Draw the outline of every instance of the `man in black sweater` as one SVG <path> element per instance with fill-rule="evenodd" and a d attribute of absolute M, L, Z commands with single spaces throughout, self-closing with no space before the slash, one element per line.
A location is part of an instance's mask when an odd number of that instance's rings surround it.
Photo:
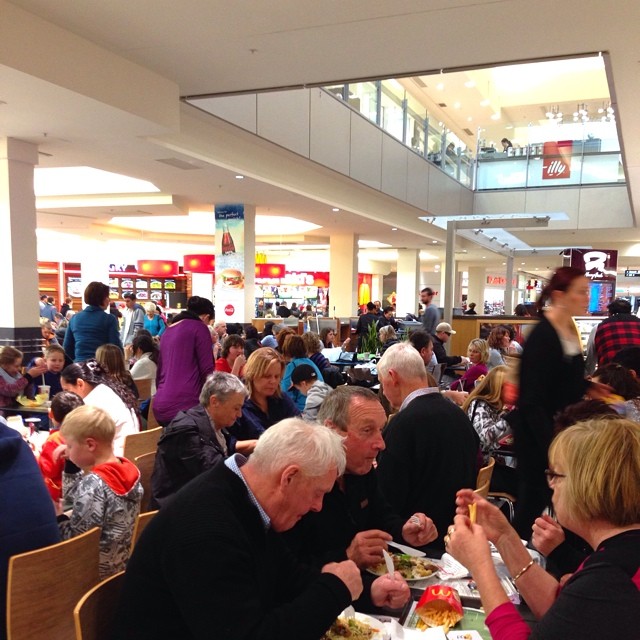
<path fill-rule="evenodd" d="M 407 520 L 408 516 L 400 517 L 379 492 L 376 470 L 372 467 L 376 457 L 385 446 L 382 433 L 386 420 L 386 414 L 376 395 L 369 389 L 356 386 L 341 386 L 332 391 L 323 402 L 316 420 L 330 427 L 343 436 L 347 462 L 345 474 L 336 481 L 334 487 L 326 497 L 321 511 L 309 513 L 284 537 L 298 556 L 317 566 L 332 561 L 351 559 L 363 570 L 382 561 L 382 551 L 391 539 L 414 546 L 424 546 L 436 538 L 437 532 L 431 520 L 423 513 L 415 513 L 415 520 Z"/>
<path fill-rule="evenodd" d="M 443 548 L 443 538 L 456 513 L 455 495 L 458 490 L 464 488 L 475 488 L 479 446 L 479 438 L 464 412 L 442 396 L 438 389 L 428 387 L 423 359 L 411 344 L 402 343 L 389 348 L 378 364 L 378 374 L 385 396 L 398 412 L 391 419 L 385 431 L 386 448 L 380 453 L 378 460 L 378 477 L 382 493 L 397 513 L 406 518 L 416 511 L 428 512 L 439 532 L 438 545 Z"/>
<path fill-rule="evenodd" d="M 226 640 L 278 640 L 294 637 L 298 640 L 318 640 L 338 615 L 363 590 L 359 571 L 352 561 L 328 564 L 318 570 L 299 565 L 284 545 L 279 533 L 292 527 L 308 510 L 320 510 L 323 497 L 344 469 L 345 457 L 341 439 L 328 429 L 293 417 L 271 427 L 260 439 L 249 461 L 237 454 L 204 473 L 183 488 L 149 524 L 137 544 L 128 565 L 111 636 L 114 640 L 182 640 L 220 638 Z M 378 604 L 394 604 L 395 581 L 384 575 L 371 586 L 371 599 Z"/>

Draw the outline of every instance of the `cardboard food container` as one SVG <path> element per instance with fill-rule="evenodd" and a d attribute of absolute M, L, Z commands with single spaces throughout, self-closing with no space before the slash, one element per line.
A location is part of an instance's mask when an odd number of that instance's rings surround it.
<path fill-rule="evenodd" d="M 447 585 L 441 584 L 436 584 L 426 588 L 416 607 L 416 612 L 421 619 L 429 626 L 445 626 L 445 633 L 462 619 L 464 614 L 460 597 L 457 591 L 453 588 Z"/>

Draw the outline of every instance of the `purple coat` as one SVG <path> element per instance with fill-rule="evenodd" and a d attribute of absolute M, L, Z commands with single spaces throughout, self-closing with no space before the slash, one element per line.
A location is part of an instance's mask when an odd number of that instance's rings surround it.
<path fill-rule="evenodd" d="M 168 327 L 163 334 L 160 344 L 157 372 L 157 392 L 153 399 L 153 413 L 159 422 L 167 424 L 181 411 L 185 411 L 199 404 L 199 395 L 205 380 L 214 370 L 214 363 L 211 336 L 208 328 L 202 321 L 187 317 Z"/>

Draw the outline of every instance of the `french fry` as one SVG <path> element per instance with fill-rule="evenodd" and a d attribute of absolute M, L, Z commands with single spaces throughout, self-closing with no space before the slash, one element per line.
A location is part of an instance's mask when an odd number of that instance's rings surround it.
<path fill-rule="evenodd" d="M 476 512 L 477 504 L 473 503 L 469 505 L 469 515 L 471 523 L 474 524 L 476 523 Z"/>

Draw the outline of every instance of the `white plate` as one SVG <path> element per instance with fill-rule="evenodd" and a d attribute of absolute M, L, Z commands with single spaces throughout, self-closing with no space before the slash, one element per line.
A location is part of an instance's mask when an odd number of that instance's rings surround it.
<path fill-rule="evenodd" d="M 371 640 L 384 640 L 388 637 L 384 630 L 384 623 L 368 615 L 357 612 L 355 612 L 355 619 L 363 623 L 368 625 L 377 631 L 371 636 Z M 344 611 L 339 617 L 339 619 L 345 620 Z"/>
<path fill-rule="evenodd" d="M 438 564 L 429 558 L 421 558 L 411 557 L 411 560 L 417 562 L 423 562 L 434 565 L 438 570 L 427 576 L 423 576 L 412 578 L 404 578 L 409 583 L 417 582 L 439 576 L 439 570 L 440 568 Z M 385 575 L 387 571 L 383 561 L 380 565 L 376 565 L 367 569 L 368 572 L 374 575 L 379 576 Z M 390 554 L 392 558 L 398 555 L 403 555 L 401 554 Z"/>

